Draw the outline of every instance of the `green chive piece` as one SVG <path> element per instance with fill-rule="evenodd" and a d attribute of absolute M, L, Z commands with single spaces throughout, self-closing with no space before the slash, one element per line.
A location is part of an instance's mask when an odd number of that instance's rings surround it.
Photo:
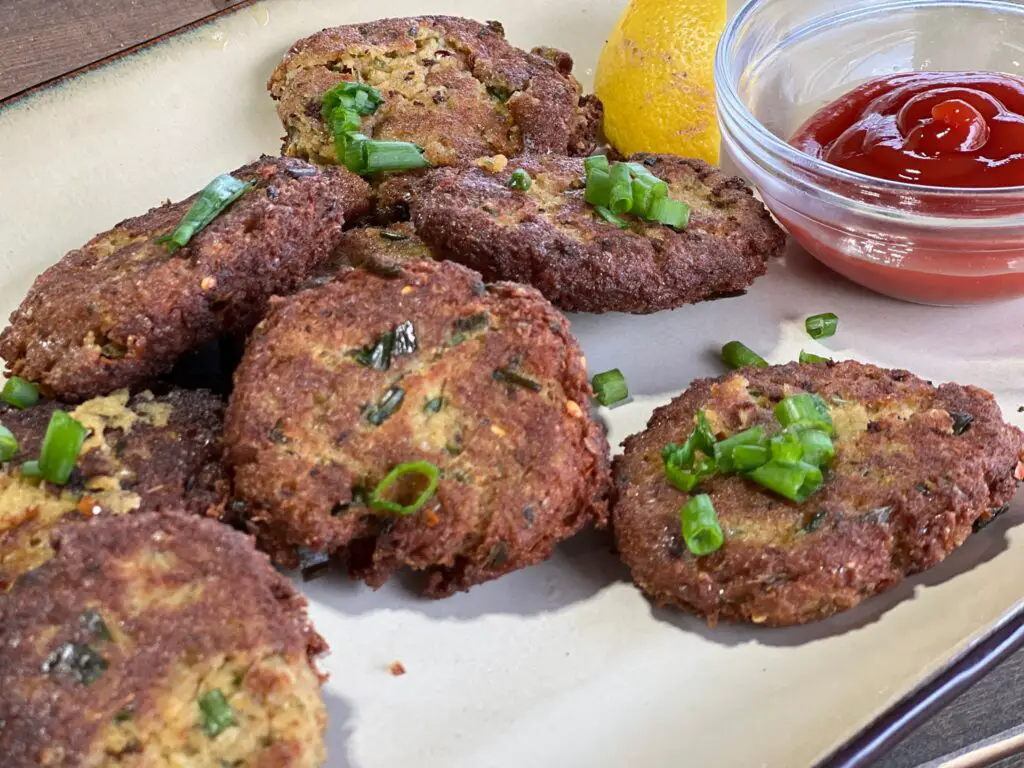
<path fill-rule="evenodd" d="M 833 336 L 836 332 L 838 323 L 838 318 L 836 314 L 830 312 L 814 315 L 805 319 L 805 327 L 807 332 L 812 338 L 817 339 L 825 338 Z"/>
<path fill-rule="evenodd" d="M 749 473 L 747 477 L 754 482 L 792 501 L 802 503 L 821 487 L 823 480 L 823 474 L 819 468 L 803 462 L 787 465 L 772 460 Z"/>
<path fill-rule="evenodd" d="M 790 465 L 799 461 L 803 455 L 803 449 L 802 444 L 798 435 L 790 432 L 784 432 L 770 439 L 770 451 L 772 460 L 785 465 Z"/>
<path fill-rule="evenodd" d="M 731 472 L 735 471 L 733 452 L 738 445 L 765 445 L 764 430 L 760 425 L 732 435 L 715 443 L 713 450 L 715 460 L 719 470 L 723 472 Z"/>
<path fill-rule="evenodd" d="M 784 398 L 775 408 L 775 416 L 784 428 L 799 422 L 808 422 L 830 435 L 833 434 L 833 422 L 828 407 L 820 396 L 810 393 L 802 393 Z"/>
<path fill-rule="evenodd" d="M 236 720 L 232 709 L 220 689 L 213 689 L 199 698 L 198 706 L 200 710 L 203 730 L 209 737 L 214 738 L 231 726 L 236 725 Z"/>
<path fill-rule="evenodd" d="M 602 206 L 595 206 L 595 211 L 603 220 L 616 226 L 620 229 L 628 229 L 628 223 L 623 219 L 617 216 L 607 208 Z"/>
<path fill-rule="evenodd" d="M 615 368 L 595 375 L 592 380 L 592 387 L 596 398 L 601 405 L 610 406 L 621 402 L 627 399 L 629 395 L 627 382 L 619 369 Z"/>
<path fill-rule="evenodd" d="M 697 556 L 702 556 L 710 554 L 718 550 L 724 544 L 724 536 L 715 510 L 710 497 L 706 494 L 699 494 L 690 499 L 681 511 L 681 526 L 683 538 L 690 552 Z"/>
<path fill-rule="evenodd" d="M 172 254 L 189 243 L 192 238 L 209 224 L 254 185 L 240 180 L 228 174 L 223 174 L 217 177 L 204 188 L 171 234 L 158 238 L 156 242 L 167 245 L 168 251 Z"/>
<path fill-rule="evenodd" d="M 722 361 L 731 369 L 738 369 L 749 366 L 758 367 L 768 367 L 767 361 L 745 345 L 738 341 L 730 341 L 723 346 L 721 353 Z"/>
<path fill-rule="evenodd" d="M 411 142 L 369 140 L 360 143 L 363 155 L 361 164 L 362 168 L 361 172 L 367 174 L 388 171 L 397 171 L 412 170 L 430 167 L 430 163 L 426 159 L 421 148 Z"/>
<path fill-rule="evenodd" d="M 528 172 L 521 168 L 517 168 L 511 175 L 508 184 L 509 188 L 521 191 L 528 191 L 532 185 L 532 180 Z"/>
<path fill-rule="evenodd" d="M 799 357 L 799 362 L 803 364 L 825 364 L 833 362 L 830 358 L 823 357 L 818 355 L 801 350 Z"/>
<path fill-rule="evenodd" d="M 366 418 L 368 422 L 375 426 L 379 426 L 398 410 L 401 406 L 404 399 L 405 393 L 401 387 L 393 386 L 387 390 L 377 404 L 369 408 L 366 412 Z"/>
<path fill-rule="evenodd" d="M 31 460 L 23 463 L 20 467 L 20 472 L 23 477 L 34 479 L 42 477 L 42 472 L 38 460 Z"/>
<path fill-rule="evenodd" d="M 652 207 L 656 201 L 667 197 L 669 190 L 668 184 L 650 174 L 638 175 L 632 180 L 633 205 L 633 212 L 642 218 L 648 218 Z"/>
<path fill-rule="evenodd" d="M 445 398 L 442 396 L 438 396 L 427 401 L 424 407 L 424 412 L 436 414 L 441 411 L 445 404 Z"/>
<path fill-rule="evenodd" d="M 39 400 L 39 390 L 38 386 L 20 377 L 13 376 L 6 381 L 0 396 L 4 402 L 18 409 L 25 409 L 35 406 Z"/>
<path fill-rule="evenodd" d="M 376 341 L 352 353 L 355 360 L 361 365 L 385 372 L 390 368 L 396 337 L 395 332 L 385 332 Z"/>
<path fill-rule="evenodd" d="M 799 432 L 799 438 L 803 452 L 802 460 L 809 464 L 820 467 L 829 463 L 835 457 L 835 446 L 827 433 L 817 429 L 809 429 Z"/>
<path fill-rule="evenodd" d="M 716 439 L 707 419 L 706 415 L 703 409 L 699 409 L 697 415 L 697 427 L 693 434 L 694 447 L 700 450 L 707 455 L 712 456 Z"/>
<path fill-rule="evenodd" d="M 607 156 L 598 154 L 589 156 L 584 159 L 584 169 L 588 177 L 595 172 L 609 173 L 610 169 Z"/>
<path fill-rule="evenodd" d="M 691 209 L 686 203 L 667 197 L 663 197 L 653 201 L 648 214 L 648 220 L 656 222 L 681 230 L 686 228 L 689 222 Z"/>
<path fill-rule="evenodd" d="M 8 429 L 0 424 L 0 463 L 9 461 L 17 455 L 19 448 L 18 442 L 14 434 Z"/>
<path fill-rule="evenodd" d="M 595 207 L 606 208 L 610 201 L 611 193 L 611 175 L 606 171 L 599 170 L 588 174 L 584 196 L 586 202 Z"/>
<path fill-rule="evenodd" d="M 668 444 L 662 449 L 661 456 L 666 467 L 671 464 L 683 468 L 691 467 L 695 458 L 695 448 L 692 434 L 684 444 L 680 445 L 673 443 Z"/>
<path fill-rule="evenodd" d="M 369 500 L 369 508 L 376 510 L 389 512 L 403 516 L 413 515 L 421 509 L 436 492 L 441 471 L 434 464 L 424 461 L 417 461 L 401 464 L 392 469 L 378 485 L 371 494 Z M 403 505 L 385 498 L 384 495 L 390 487 L 405 475 L 419 475 L 427 479 L 427 486 L 411 504 Z"/>
<path fill-rule="evenodd" d="M 63 485 L 67 483 L 73 471 L 83 443 L 88 434 L 88 430 L 64 411 L 55 411 L 51 417 L 42 444 L 39 462 L 39 467 L 44 479 L 55 485 Z"/>
<path fill-rule="evenodd" d="M 610 180 L 611 184 L 608 207 L 614 214 L 622 214 L 629 213 L 633 206 L 633 198 L 632 177 L 628 166 L 623 163 L 616 163 L 610 169 Z"/>
<path fill-rule="evenodd" d="M 665 464 L 665 471 L 666 477 L 670 483 L 679 490 L 689 494 L 701 481 L 716 474 L 717 468 L 714 459 L 706 456 L 699 459 L 694 460 L 691 467 L 687 468 L 670 463 Z"/>
<path fill-rule="evenodd" d="M 772 458 L 770 449 L 761 445 L 738 445 L 733 449 L 732 456 L 732 461 L 734 468 L 737 472 L 749 472 L 766 463 Z"/>

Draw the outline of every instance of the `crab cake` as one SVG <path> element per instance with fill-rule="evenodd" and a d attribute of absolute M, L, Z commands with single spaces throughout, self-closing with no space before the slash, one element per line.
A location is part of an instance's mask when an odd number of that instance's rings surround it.
<path fill-rule="evenodd" d="M 284 153 L 323 163 L 336 162 L 333 136 L 321 116 L 323 94 L 345 80 L 362 82 L 379 89 L 385 100 L 376 112 L 363 120 L 362 133 L 373 139 L 407 141 L 422 145 L 426 158 L 434 165 L 463 164 L 480 157 L 540 151 L 583 156 L 593 151 L 602 110 L 596 97 L 583 97 L 580 84 L 570 75 L 572 64 L 567 54 L 529 54 L 507 43 L 501 25 L 443 16 L 390 19 L 326 29 L 294 44 L 270 78 L 268 87 L 286 131 Z"/>
<path fill-rule="evenodd" d="M 174 391 L 156 398 L 147 391 L 130 399 L 126 390 L 88 401 L 71 411 L 70 415 L 92 431 L 79 455 L 76 469 L 66 487 L 56 487 L 42 481 L 23 477 L 16 466 L 26 460 L 38 458 L 48 423 L 57 406 L 53 402 L 22 411 L 0 406 L 0 422 L 17 437 L 20 454 L 4 469 L 0 468 L 0 590 L 6 589 L 18 576 L 52 556 L 48 531 L 62 521 L 126 514 L 140 510 L 181 509 L 198 515 L 221 516 L 229 491 L 229 482 L 221 462 L 224 402 L 209 393 L 197 391 Z"/>
<path fill-rule="evenodd" d="M 949 384 L 936 387 L 904 371 L 883 369 L 850 361 L 827 365 L 788 365 L 761 369 L 748 368 L 714 380 L 700 380 L 670 404 L 655 411 L 645 432 L 628 438 L 614 468 L 618 495 L 613 520 L 618 546 L 638 585 L 659 604 L 676 606 L 706 618 L 711 625 L 721 619 L 782 626 L 822 619 L 896 585 L 906 576 L 934 566 L 1007 506 L 1020 479 L 1024 434 L 1004 423 L 994 397 L 982 389 Z M 725 536 L 722 548 L 704 557 L 692 556 L 680 536 L 680 510 L 689 497 L 668 484 L 660 452 L 666 444 L 683 442 L 693 430 L 701 408 L 718 439 L 758 424 L 778 430 L 772 408 L 785 396 L 802 392 L 817 393 L 827 405 L 834 423 L 836 452 L 822 488 L 802 504 L 791 503 L 736 474 L 716 475 L 697 488 L 711 497 Z"/>
<path fill-rule="evenodd" d="M 417 233 L 441 255 L 480 271 L 487 280 L 512 280 L 533 285 L 558 307 L 566 311 L 651 313 L 742 291 L 766 271 L 767 261 L 781 254 L 786 237 L 742 179 L 727 176 L 703 161 L 666 156 L 637 157 L 670 186 L 670 196 L 688 203 L 692 209 L 689 225 L 683 232 L 632 217 L 626 230 L 604 221 L 584 199 L 585 175 L 583 160 L 563 157 L 516 157 L 502 172 L 492 173 L 477 167 L 433 170 L 424 185 L 430 193 L 415 196 L 410 206 Z M 527 192 L 509 188 L 510 175 L 521 167 L 534 179 Z"/>
<path fill-rule="evenodd" d="M 297 565 L 296 547 L 318 553 L 345 554 L 352 574 L 378 587 L 403 565 L 428 572 L 428 595 L 440 597 L 548 558 L 557 543 L 577 532 L 590 520 L 604 524 L 610 479 L 604 432 L 588 413 L 590 392 L 584 360 L 565 319 L 529 287 L 507 284 L 485 286 L 477 274 L 453 263 L 410 262 L 393 278 L 354 269 L 337 282 L 276 302 L 267 321 L 256 329 L 238 372 L 226 422 L 227 456 L 234 470 L 235 490 L 249 505 L 248 516 L 261 544 L 283 565 Z M 421 470 L 402 474 L 415 461 Z M 436 493 L 427 481 L 436 472 Z"/>
<path fill-rule="evenodd" d="M 293 290 L 330 256 L 346 220 L 367 210 L 369 189 L 365 182 L 342 168 L 320 169 L 297 160 L 267 158 L 237 170 L 234 175 L 255 185 L 173 255 L 157 239 L 173 231 L 196 198 L 155 208 L 145 215 L 123 222 L 70 253 L 40 276 L 0 337 L 0 355 L 7 360 L 9 372 L 38 383 L 45 394 L 71 403 L 139 384 L 170 369 L 181 355 L 226 333 L 246 332 L 263 317 L 269 296 Z"/>
<path fill-rule="evenodd" d="M 249 537 L 213 521 L 170 513 L 147 513 L 61 528 L 54 536 L 55 558 L 23 577 L 0 606 L 0 750 L 6 768 L 103 766 L 293 768 L 315 768 L 326 760 L 323 738 L 326 719 L 314 657 L 327 647 L 307 621 L 305 602 L 253 547 Z"/>

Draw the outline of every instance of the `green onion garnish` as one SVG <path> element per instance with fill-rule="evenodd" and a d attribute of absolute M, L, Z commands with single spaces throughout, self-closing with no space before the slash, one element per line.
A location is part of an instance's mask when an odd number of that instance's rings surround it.
<path fill-rule="evenodd" d="M 157 239 L 158 243 L 167 245 L 168 251 L 172 254 L 189 243 L 191 239 L 254 185 L 237 179 L 229 174 L 222 174 L 209 183 L 199 194 L 190 208 L 183 217 L 173 232 Z"/>
<path fill-rule="evenodd" d="M 385 511 L 404 516 L 415 514 L 426 504 L 436 491 L 440 474 L 438 467 L 426 461 L 418 461 L 398 465 L 382 480 L 371 494 L 369 501 L 369 508 L 376 510 Z M 385 498 L 384 495 L 389 488 L 402 477 L 409 474 L 414 475 L 419 475 L 427 479 L 427 486 L 411 505 L 403 505 Z"/>
<path fill-rule="evenodd" d="M 760 367 L 768 367 L 767 361 L 745 345 L 738 341 L 730 341 L 723 346 L 721 353 L 722 360 L 730 369 L 737 369 L 749 366 Z"/>
<path fill-rule="evenodd" d="M 670 464 L 680 467 L 689 467 L 693 465 L 695 449 L 693 437 L 691 436 L 684 444 L 680 445 L 673 443 L 668 444 L 662 449 L 661 454 L 664 463 L 666 467 Z"/>
<path fill-rule="evenodd" d="M 370 140 L 362 143 L 363 163 L 358 172 L 363 173 L 373 173 L 387 171 L 412 170 L 430 167 L 430 163 L 425 158 L 422 151 L 417 145 L 407 142 Z"/>
<path fill-rule="evenodd" d="M 830 437 L 826 432 L 816 429 L 810 429 L 800 432 L 799 437 L 803 453 L 802 460 L 810 464 L 821 467 L 829 463 L 835 455 L 835 447 Z"/>
<path fill-rule="evenodd" d="M 765 441 L 764 430 L 761 426 L 756 426 L 733 435 L 715 443 L 713 450 L 715 460 L 719 470 L 723 472 L 731 472 L 735 471 L 733 452 L 738 445 L 763 445 Z"/>
<path fill-rule="evenodd" d="M 611 181 L 610 174 L 606 171 L 598 170 L 588 174 L 585 187 L 584 198 L 587 203 L 595 207 L 606 208 L 610 200 L 611 192 Z"/>
<path fill-rule="evenodd" d="M 732 462 L 734 467 L 737 472 L 748 472 L 768 462 L 772 458 L 770 449 L 761 445 L 737 445 L 732 452 Z"/>
<path fill-rule="evenodd" d="M 614 214 L 612 211 L 605 207 L 601 206 L 595 206 L 595 211 L 603 220 L 616 226 L 620 229 L 628 229 L 628 223 L 623 219 Z"/>
<path fill-rule="evenodd" d="M 10 461 L 18 453 L 19 447 L 17 440 L 13 433 L 8 429 L 0 424 L 0 463 Z"/>
<path fill-rule="evenodd" d="M 83 443 L 88 434 L 88 430 L 64 411 L 55 411 L 51 417 L 42 444 L 39 462 L 39 467 L 43 478 L 54 485 L 63 485 L 67 483 L 73 471 Z"/>
<path fill-rule="evenodd" d="M 648 173 L 644 175 L 637 174 L 632 181 L 633 205 L 633 212 L 642 218 L 649 218 L 653 203 L 668 196 L 669 189 L 667 183 Z M 641 168 L 644 166 L 635 166 Z"/>
<path fill-rule="evenodd" d="M 366 418 L 368 422 L 375 426 L 379 426 L 401 407 L 404 400 L 405 393 L 403 389 L 397 386 L 391 386 L 384 394 L 377 404 L 370 407 L 366 412 Z"/>
<path fill-rule="evenodd" d="M 603 155 L 593 155 L 584 158 L 584 168 L 588 177 L 594 172 L 601 172 L 608 173 L 610 168 L 607 156 Z"/>
<path fill-rule="evenodd" d="M 200 710 L 203 730 L 209 737 L 214 738 L 228 728 L 236 724 L 234 713 L 220 689 L 215 689 L 200 697 L 198 704 Z"/>
<path fill-rule="evenodd" d="M 0 399 L 12 406 L 19 409 L 31 408 L 39 402 L 39 390 L 38 386 L 26 380 L 16 376 L 12 376 L 6 382 L 0 395 Z"/>
<path fill-rule="evenodd" d="M 702 409 L 697 411 L 697 426 L 692 436 L 694 447 L 700 450 L 707 455 L 712 456 L 716 439 L 707 419 L 704 410 Z"/>
<path fill-rule="evenodd" d="M 38 460 L 32 460 L 22 463 L 19 469 L 22 476 L 26 478 L 31 478 L 33 479 L 42 477 L 42 471 L 41 471 Z"/>
<path fill-rule="evenodd" d="M 829 358 L 823 357 L 818 355 L 801 350 L 799 357 L 799 362 L 803 364 L 825 364 L 833 361 Z"/>
<path fill-rule="evenodd" d="M 596 398 L 601 405 L 610 406 L 623 401 L 629 397 L 627 382 L 620 370 L 616 368 L 595 375 L 592 380 L 592 387 Z"/>
<path fill-rule="evenodd" d="M 802 503 L 821 487 L 824 476 L 819 468 L 803 462 L 786 465 L 772 460 L 749 473 L 747 477 L 754 482 L 794 502 Z"/>
<path fill-rule="evenodd" d="M 799 437 L 796 433 L 784 432 L 773 437 L 770 442 L 770 450 L 772 460 L 785 465 L 793 464 L 800 460 L 803 455 L 803 448 Z"/>
<path fill-rule="evenodd" d="M 611 167 L 609 176 L 610 180 L 610 189 L 608 207 L 614 214 L 622 214 L 629 213 L 633 206 L 633 196 L 632 177 L 629 167 L 623 163 L 617 163 Z"/>
<path fill-rule="evenodd" d="M 706 456 L 699 459 L 694 460 L 689 467 L 685 467 L 671 463 L 666 463 L 665 468 L 666 477 L 670 483 L 679 490 L 688 493 L 694 489 L 703 479 L 713 476 L 718 471 L 714 459 Z"/>
<path fill-rule="evenodd" d="M 722 545 L 724 541 L 724 536 L 713 505 L 710 498 L 707 494 L 699 494 L 690 499 L 681 511 L 681 525 L 683 538 L 690 552 L 697 556 L 703 556 L 717 551 Z"/>
<path fill-rule="evenodd" d="M 647 218 L 651 221 L 666 225 L 678 230 L 685 229 L 689 222 L 690 208 L 686 203 L 667 197 L 663 197 L 656 200 L 651 204 Z"/>
<path fill-rule="evenodd" d="M 815 315 L 808 317 L 805 321 L 805 327 L 807 332 L 812 338 L 817 339 L 825 338 L 834 335 L 837 329 L 838 322 L 838 318 L 836 314 L 830 312 Z"/>
<path fill-rule="evenodd" d="M 532 180 L 528 172 L 521 168 L 517 168 L 511 175 L 508 184 L 509 188 L 521 191 L 528 191 L 532 185 Z"/>
<path fill-rule="evenodd" d="M 806 422 L 820 429 L 830 435 L 833 433 L 833 424 L 830 412 L 823 399 L 819 395 L 808 393 L 802 393 L 784 398 L 775 408 L 775 415 L 784 428 L 800 422 Z"/>

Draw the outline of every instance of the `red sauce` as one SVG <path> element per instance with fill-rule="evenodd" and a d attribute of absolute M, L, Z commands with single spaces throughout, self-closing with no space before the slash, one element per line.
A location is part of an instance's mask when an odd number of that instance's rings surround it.
<path fill-rule="evenodd" d="M 999 73 L 925 72 L 889 76 L 868 82 L 818 111 L 798 131 L 790 142 L 800 150 L 836 166 L 876 178 L 913 184 L 947 187 L 995 188 L 1024 185 L 1024 78 Z"/>

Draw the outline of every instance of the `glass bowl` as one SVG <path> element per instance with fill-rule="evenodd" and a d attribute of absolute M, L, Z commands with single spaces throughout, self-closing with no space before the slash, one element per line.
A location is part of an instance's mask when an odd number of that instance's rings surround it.
<path fill-rule="evenodd" d="M 1018 75 L 1024 73 L 1024 4 L 983 0 L 752 0 L 731 20 L 718 46 L 715 67 L 718 107 L 724 145 L 747 177 L 755 184 L 769 208 L 803 247 L 832 269 L 873 290 L 904 300 L 939 305 L 970 305 L 1024 296 L 1024 187 L 981 189 L 927 187 L 880 180 L 835 167 L 797 151 L 786 142 L 813 112 L 870 79 L 899 72 L 984 70 Z"/>

